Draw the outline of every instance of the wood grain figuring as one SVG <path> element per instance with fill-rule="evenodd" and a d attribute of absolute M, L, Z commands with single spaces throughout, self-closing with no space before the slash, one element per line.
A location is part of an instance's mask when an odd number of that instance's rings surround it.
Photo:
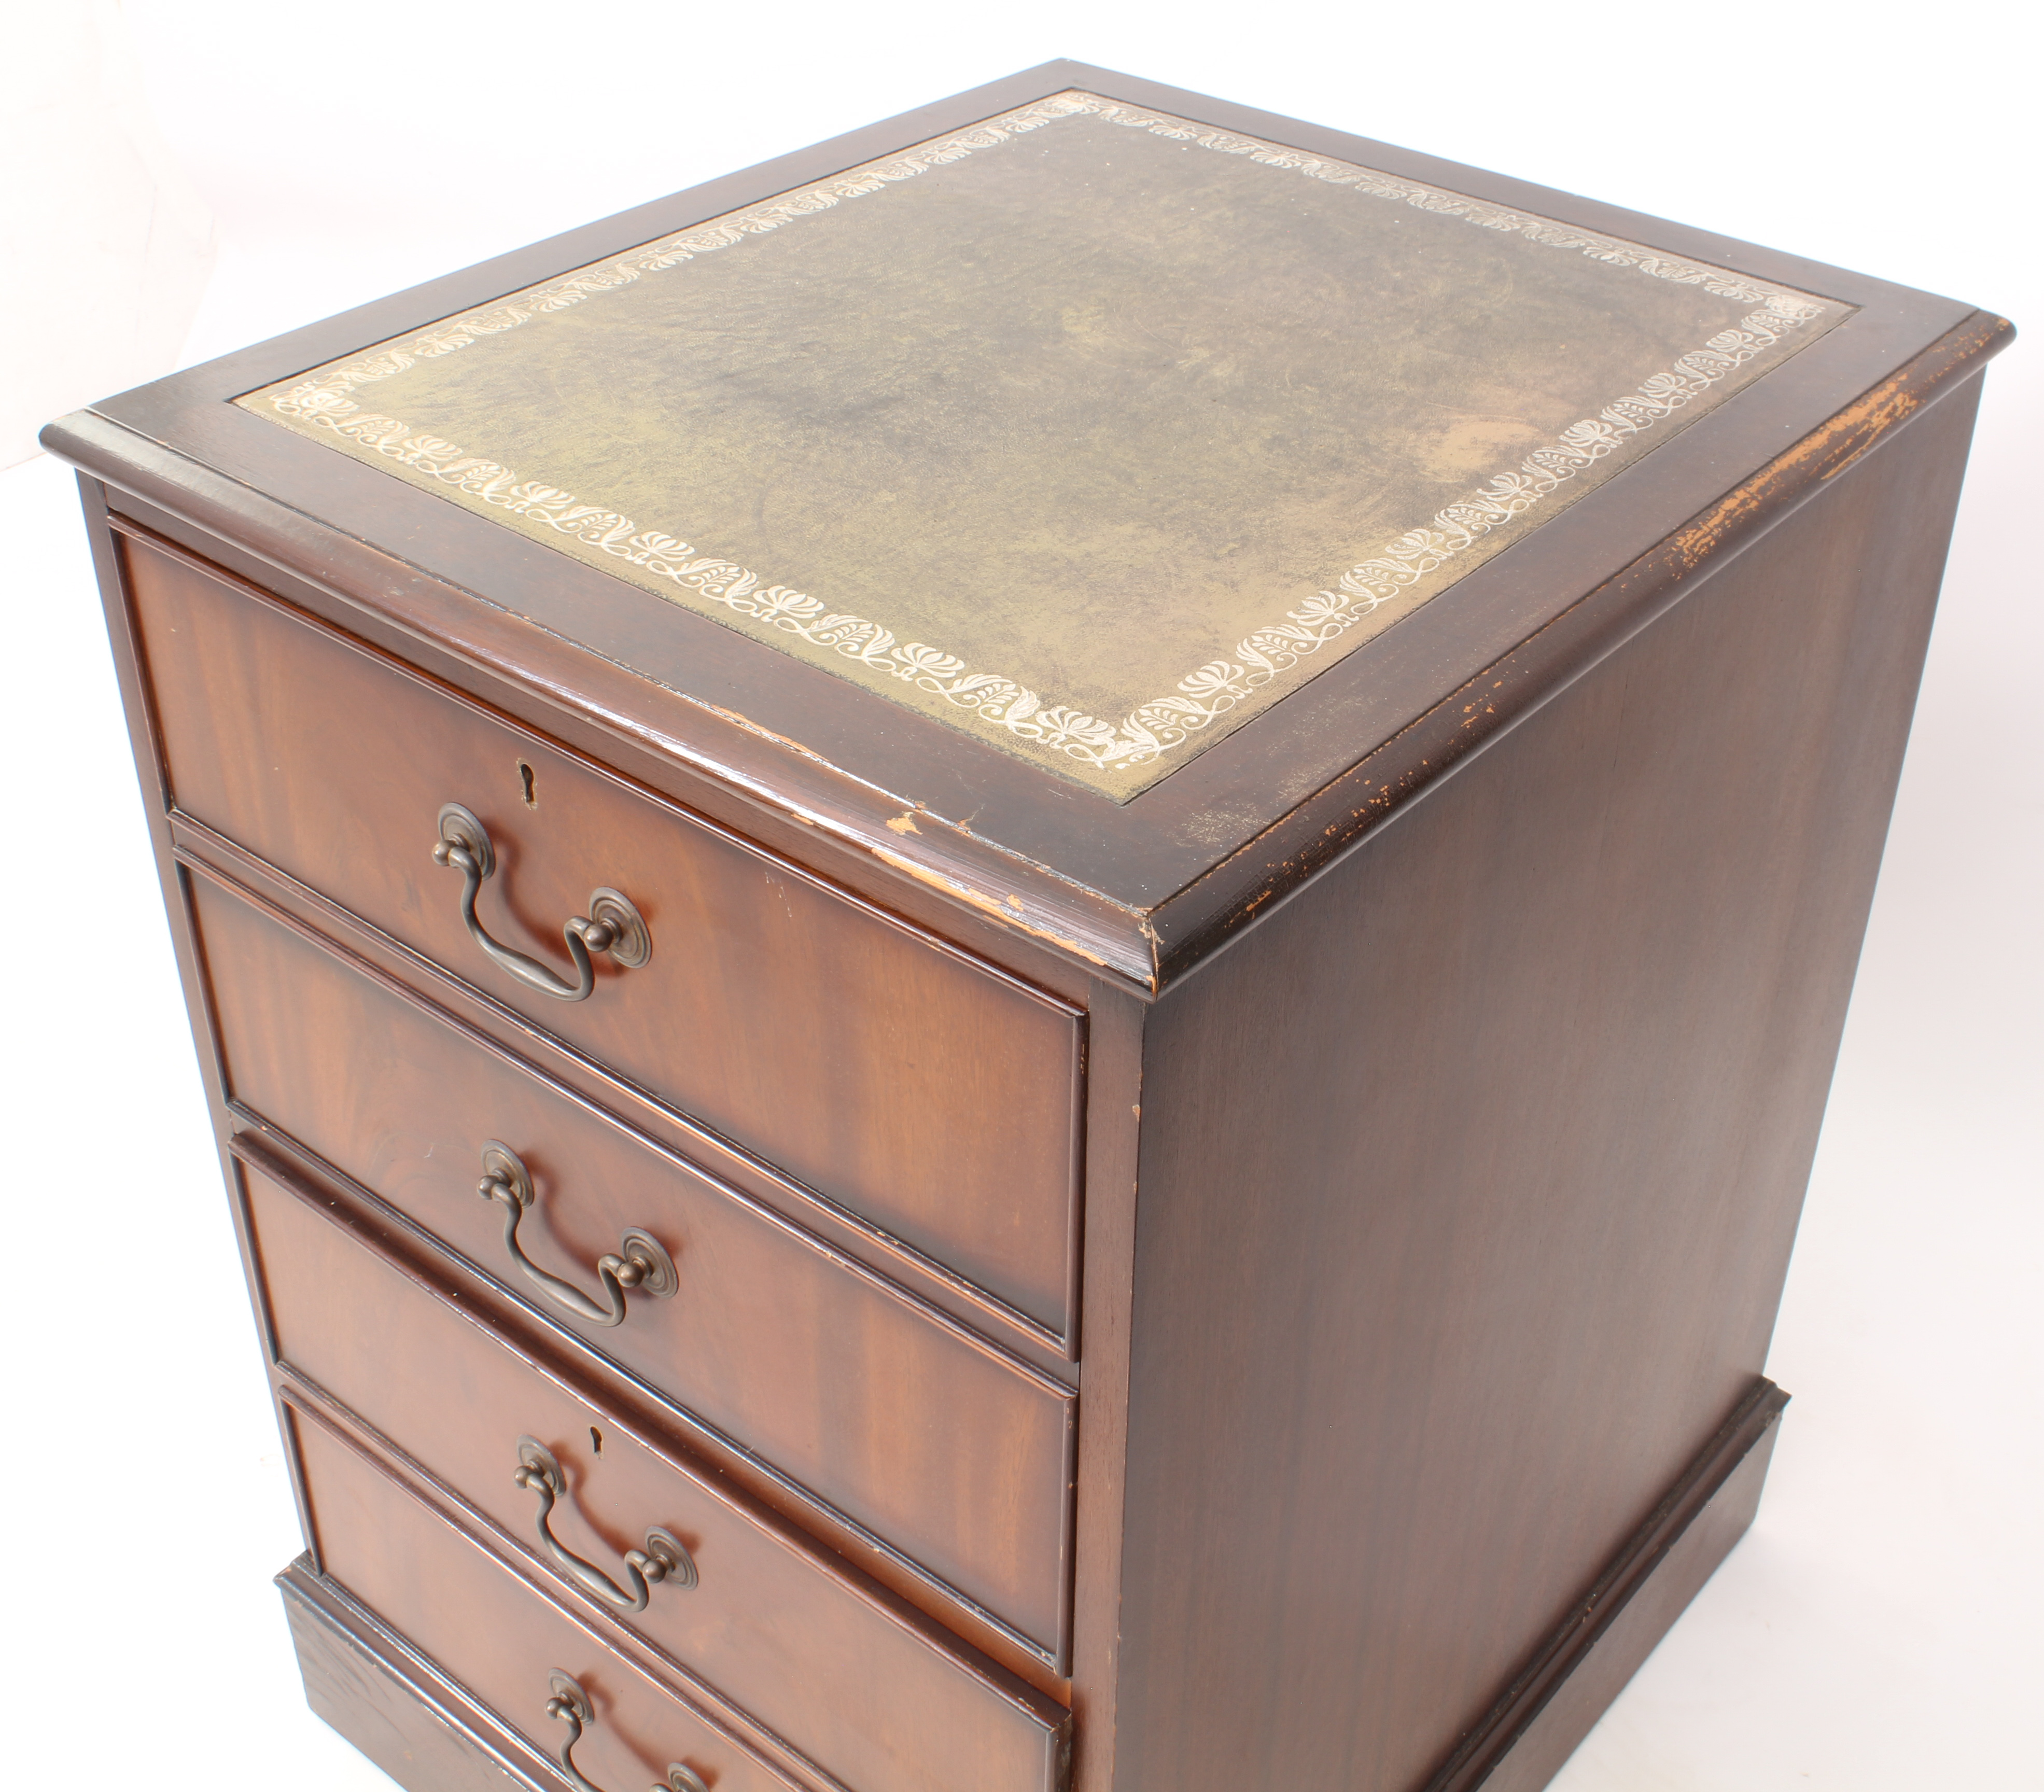
<path fill-rule="evenodd" d="M 1531 1792 L 1551 1774 L 1751 1515 L 1767 1437 L 1739 1456 L 1824 1104 L 1984 364 L 2013 333 L 1975 306 L 1109 71 L 1059 62 L 975 90 L 175 375 L 50 426 L 45 443 L 75 462 L 214 1127 L 229 1158 L 267 1166 L 290 1461 L 325 1568 L 286 1576 L 314 1696 L 421 1792 L 567 1791 L 540 1706 L 550 1667 L 585 1673 L 604 1706 L 589 1783 L 636 1792 L 671 1758 L 698 1759 L 714 1791 L 889 1792 L 917 1774 L 974 1792 L 1019 1711 L 1042 1792 Z M 236 406 L 236 398 L 616 254 L 1073 87 L 1835 301 L 1851 314 L 1124 805 Z M 683 1505 L 704 1554 L 778 1590 L 704 1633 L 710 1594 L 624 1625 L 540 1563 L 498 1435 L 529 1401 L 571 1467 L 563 1529 L 607 1559 Z M 643 1225 L 678 1248 L 683 1291 L 598 1337 L 513 1293 L 474 1183 L 481 1135 L 512 1138 L 540 1174 L 531 1247 L 567 1275 Z M 565 1007 L 512 982 L 461 926 L 459 878 L 429 857 L 444 802 L 477 809 L 501 851 L 480 911 L 501 939 L 559 966 L 562 923 L 613 884 L 646 912 L 655 955 Z M 897 1711 L 941 1712 L 895 1771 Z"/>
<path fill-rule="evenodd" d="M 1513 733 L 1508 751 L 1484 754 L 1154 1010 L 1146 1040 L 1116 1774 L 1128 1787 L 1201 1792 L 1252 1782 L 1405 1792 L 1483 1712 L 1731 1408 L 1763 1363 L 1871 894 L 1971 421 L 1970 389 L 1922 417 Z"/>
<path fill-rule="evenodd" d="M 726 1496 L 686 1465 L 575 1395 L 528 1357 L 266 1176 L 251 1171 L 244 1178 L 279 1357 L 378 1432 L 527 1556 L 532 1571 L 575 1599 L 575 1590 L 537 1541 L 536 1496 L 513 1484 L 521 1437 L 534 1436 L 558 1456 L 569 1481 L 550 1523 L 566 1548 L 620 1581 L 620 1558 L 659 1525 L 683 1540 L 701 1575 L 694 1589 L 655 1585 L 644 1612 L 619 1619 L 853 1786 L 941 1792 L 966 1784 L 1004 1792 L 1037 1792 L 1062 1748 L 1064 1711 L 972 1659 L 937 1631 L 831 1569 L 815 1550 Z M 432 1367 L 415 1377 L 378 1374 L 377 1363 L 393 1359 Z"/>
<path fill-rule="evenodd" d="M 794 1179 L 768 1160 L 736 1144 L 479 990 L 179 811 L 170 817 L 174 862 L 182 874 L 223 890 L 369 978 L 402 1001 L 424 1006 L 487 1048 L 529 1070 L 755 1203 L 943 1313 L 977 1336 L 991 1340 L 1058 1381 L 1070 1376 L 1078 1340 L 1054 1332 L 933 1259 Z"/>
<path fill-rule="evenodd" d="M 1074 1394 L 915 1303 L 727 1189 L 364 976 L 202 878 L 191 893 L 209 967 L 230 1094 L 443 1239 L 471 1263 L 856 1521 L 867 1525 L 1055 1656 L 1062 1652 L 1064 1591 L 1068 1572 Z M 636 1226 L 659 1238 L 677 1262 L 682 1286 L 670 1299 L 629 1295 L 624 1322 L 609 1329 L 578 1322 L 523 1281 L 504 1248 L 501 1208 L 477 1198 L 482 1142 L 506 1141 L 532 1170 L 540 1198 L 519 1229 L 524 1248 L 555 1275 L 594 1290 L 594 1263 Z M 342 1307 L 321 1305 L 367 1351 Z"/>
<path fill-rule="evenodd" d="M 129 577 L 178 806 L 553 1030 L 1058 1331 L 1069 1329 L 1074 1268 L 1080 1018 L 1072 1009 L 859 906 L 473 706 L 458 701 L 159 549 L 129 544 Z M 516 948 L 563 965 L 560 928 L 600 884 L 622 889 L 644 913 L 655 944 L 651 963 L 628 973 L 603 963 L 594 995 L 574 1005 L 531 994 L 486 959 L 461 924 L 459 875 L 432 862 L 440 805 L 452 800 L 474 809 L 490 829 L 499 863 L 478 906 L 486 927 Z"/>
<path fill-rule="evenodd" d="M 598 1719 L 574 1753 L 576 1767 L 601 1786 L 636 1792 L 677 1760 L 691 1767 L 718 1792 L 836 1791 L 822 1775 L 781 1772 L 673 1690 L 622 1661 L 597 1634 L 537 1594 L 446 1520 L 399 1487 L 315 1418 L 294 1413 L 289 1428 L 310 1489 L 314 1554 L 322 1571 L 364 1603 L 543 1755 L 552 1755 L 567 1732 L 544 1714 L 551 1672 L 559 1669 L 577 1679 L 591 1698 Z"/>

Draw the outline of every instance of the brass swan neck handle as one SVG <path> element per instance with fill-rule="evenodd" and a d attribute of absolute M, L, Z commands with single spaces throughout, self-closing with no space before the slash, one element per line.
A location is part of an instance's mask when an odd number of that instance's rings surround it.
<path fill-rule="evenodd" d="M 481 886 L 496 872 L 496 855 L 486 828 L 473 811 L 451 802 L 440 810 L 433 857 L 436 863 L 459 870 L 465 879 L 459 909 L 467 932 L 492 961 L 528 989 L 559 1001 L 574 1002 L 586 999 L 596 986 L 593 954 L 606 954 L 623 969 L 644 966 L 652 955 L 650 934 L 638 909 L 620 892 L 605 886 L 591 893 L 588 915 L 572 917 L 563 925 L 563 937 L 576 975 L 571 982 L 544 963 L 492 938 L 475 913 Z"/>
<path fill-rule="evenodd" d="M 478 1194 L 503 1207 L 505 1247 L 525 1279 L 554 1303 L 576 1317 L 606 1329 L 620 1325 L 627 1315 L 626 1290 L 636 1289 L 654 1298 L 670 1298 L 678 1289 L 678 1275 L 670 1254 L 650 1234 L 635 1228 L 624 1232 L 618 1252 L 601 1257 L 594 1266 L 601 1292 L 594 1297 L 539 1267 L 525 1252 L 518 1236 L 521 1221 L 538 1198 L 532 1177 L 518 1154 L 501 1140 L 490 1140 L 481 1148 L 484 1175 L 477 1185 Z"/>
<path fill-rule="evenodd" d="M 550 1675 L 550 1696 L 544 1708 L 548 1716 L 568 1725 L 569 1734 L 557 1753 L 564 1775 L 577 1792 L 605 1792 L 584 1775 L 571 1759 L 573 1750 L 585 1732 L 596 1723 L 594 1707 L 585 1689 L 571 1676 L 556 1668 Z M 685 1763 L 671 1763 L 663 1779 L 651 1788 L 650 1792 L 709 1792 L 705 1782 Z"/>
<path fill-rule="evenodd" d="M 653 1585 L 666 1582 L 682 1591 L 692 1589 L 699 1582 L 697 1567 L 687 1548 L 671 1532 L 658 1527 L 647 1531 L 644 1550 L 628 1551 L 622 1559 L 626 1584 L 621 1586 L 601 1570 L 567 1549 L 551 1532 L 551 1518 L 555 1503 L 567 1494 L 566 1475 L 556 1456 L 533 1437 L 520 1439 L 515 1484 L 540 1496 L 535 1525 L 541 1544 L 556 1566 L 577 1586 L 610 1609 L 633 1613 L 647 1608 Z"/>

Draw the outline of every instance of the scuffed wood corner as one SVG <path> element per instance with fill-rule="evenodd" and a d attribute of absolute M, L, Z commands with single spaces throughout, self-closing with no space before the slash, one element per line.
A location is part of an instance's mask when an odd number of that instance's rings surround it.
<path fill-rule="evenodd" d="M 1146 929 L 1158 951 L 1159 990 L 1204 962 L 1469 757 L 1514 726 L 1674 604 L 1706 571 L 1715 571 L 2006 347 L 2015 332 L 2007 319 L 1977 310 L 1650 549 L 1569 606 L 1505 656 L 1447 695 L 1323 789 L 1155 910 Z"/>
<path fill-rule="evenodd" d="M 1041 903 L 1027 902 L 1011 891 L 996 895 L 901 853 L 875 844 L 870 849 L 876 857 L 894 869 L 1024 936 L 1079 959 L 1096 969 L 1129 983 L 1143 995 L 1154 995 L 1159 987 L 1155 959 L 1155 936 L 1147 921 L 1135 910 L 1128 910 L 1131 934 L 1147 939 L 1152 949 L 1148 965 L 1115 956 L 1078 937 L 1055 911 Z"/>
<path fill-rule="evenodd" d="M 1944 391 L 1953 373 L 2006 347 L 2015 332 L 2007 319 L 1981 310 L 1757 471 L 1751 478 L 1674 533 L 1668 544 L 1686 573 L 1696 570 L 1738 540 L 1745 529 L 1763 519 L 1771 522 L 1785 493 L 1798 498 L 1843 471 Z"/>

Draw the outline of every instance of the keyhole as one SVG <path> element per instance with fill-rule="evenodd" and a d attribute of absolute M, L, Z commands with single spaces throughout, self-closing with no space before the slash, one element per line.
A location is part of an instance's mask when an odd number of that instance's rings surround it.
<path fill-rule="evenodd" d="M 602 1438 L 597 1428 L 591 1425 L 590 1431 L 594 1453 L 600 1457 L 602 1449 Z"/>
<path fill-rule="evenodd" d="M 529 764 L 521 759 L 517 762 L 517 769 L 521 783 L 524 804 L 528 808 L 536 809 L 537 806 L 534 771 Z"/>

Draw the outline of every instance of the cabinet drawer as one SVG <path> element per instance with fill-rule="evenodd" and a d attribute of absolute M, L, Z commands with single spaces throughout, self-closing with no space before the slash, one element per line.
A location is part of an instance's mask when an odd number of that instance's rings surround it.
<path fill-rule="evenodd" d="M 546 1543 L 593 1567 L 622 1593 L 632 1590 L 621 1558 L 657 1526 L 678 1539 L 694 1571 L 651 1583 L 643 1611 L 614 1614 L 674 1662 L 856 1788 L 903 1792 L 1042 1792 L 1058 1757 L 1066 1714 L 874 1590 L 846 1578 L 812 1547 L 574 1393 L 528 1356 L 291 1190 L 244 1167 L 251 1227 L 279 1360 L 380 1432 L 461 1504 L 523 1550 L 543 1583 L 573 1586 L 575 1569 Z M 326 1520 L 319 1529 L 322 1559 L 330 1564 L 376 1545 Z M 521 1463 L 539 1463 L 533 1443 L 549 1452 L 561 1475 L 548 1492 L 517 1482 Z M 315 1516 L 325 1513 L 323 1460 L 306 1461 Z M 399 1626 L 382 1590 L 338 1576 Z"/>
<path fill-rule="evenodd" d="M 589 1695 L 597 1720 L 574 1744 L 572 1763 L 596 1786 L 636 1792 L 655 1780 L 664 1790 L 670 1764 L 679 1763 L 717 1792 L 808 1792 L 808 1781 L 778 1771 L 741 1740 L 653 1677 L 624 1662 L 591 1631 L 531 1590 L 446 1519 L 405 1492 L 314 1417 L 286 1406 L 307 1498 L 309 1529 L 322 1571 L 427 1655 L 506 1725 L 551 1758 L 568 1734 L 545 1710 L 555 1674 L 571 1675 Z"/>
<path fill-rule="evenodd" d="M 571 1094 L 421 1003 L 359 971 L 279 921 L 198 875 L 191 884 L 229 1094 L 689 1410 L 886 1540 L 1054 1659 L 1058 1653 L 1069 1546 L 1074 1396 Z M 478 1198 L 483 1142 L 507 1143 L 530 1170 L 537 1198 L 518 1226 L 520 1245 L 544 1271 L 586 1293 L 601 1290 L 592 1266 L 635 1228 L 652 1236 L 672 1257 L 678 1286 L 669 1298 L 628 1294 L 620 1323 L 604 1328 L 574 1318 L 520 1273 L 505 1245 L 503 1207 Z"/>
<path fill-rule="evenodd" d="M 125 562 L 171 790 L 179 808 L 538 1025 L 955 1271 L 1058 1338 L 1070 1334 L 1083 1016 L 1067 1006 L 856 901 L 494 713 L 168 550 L 130 538 Z M 503 944 L 566 972 L 563 923 L 588 913 L 599 886 L 621 890 L 644 916 L 651 958 L 631 971 L 597 956 L 594 993 L 579 1002 L 548 999 L 500 968 L 469 935 L 460 913 L 463 875 L 434 862 L 442 806 L 462 803 L 487 827 L 497 865 L 477 901 L 478 919 Z"/>

